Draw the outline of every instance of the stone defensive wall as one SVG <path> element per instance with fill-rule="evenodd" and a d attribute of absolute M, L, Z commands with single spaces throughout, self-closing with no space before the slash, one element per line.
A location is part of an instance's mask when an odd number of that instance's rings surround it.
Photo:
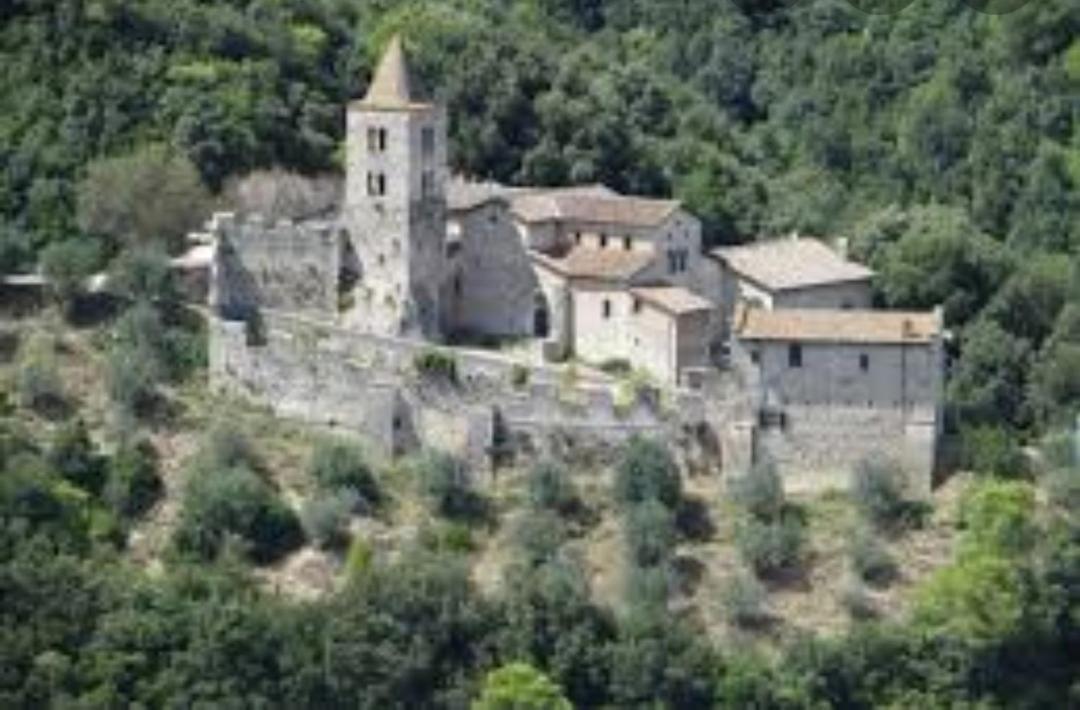
<path fill-rule="evenodd" d="M 424 447 L 440 448 L 466 457 L 476 470 L 491 471 L 499 459 L 595 451 L 602 454 L 634 435 L 657 436 L 671 443 L 686 470 L 720 474 L 725 465 L 748 460 L 751 435 L 733 430 L 734 411 L 711 400 L 706 390 L 635 388 L 608 378 L 567 375 L 566 370 L 518 363 L 495 353 L 433 346 L 422 342 L 363 334 L 299 316 L 264 311 L 256 324 L 210 318 L 210 384 L 218 390 L 266 404 L 278 415 L 335 429 L 361 437 L 383 455 L 400 455 Z M 426 371 L 419 362 L 435 353 L 453 364 L 456 376 Z"/>

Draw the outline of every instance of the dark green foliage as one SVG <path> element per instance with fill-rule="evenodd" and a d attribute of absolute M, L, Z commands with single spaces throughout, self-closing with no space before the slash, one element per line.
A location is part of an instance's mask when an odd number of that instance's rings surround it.
<path fill-rule="evenodd" d="M 979 474 L 1008 478 L 1023 477 L 1027 472 L 1028 466 L 1024 455 L 1011 432 L 1004 427 L 996 426 L 979 426 L 963 430 L 961 435 L 962 439 L 964 459 L 963 464 L 966 468 Z"/>
<path fill-rule="evenodd" d="M 119 448 L 109 461 L 107 477 L 102 497 L 115 514 L 124 518 L 136 518 L 151 508 L 163 491 L 163 483 L 158 472 L 158 455 L 151 442 L 147 440 L 141 440 L 134 443 L 126 443 Z"/>
<path fill-rule="evenodd" d="M 529 503 L 532 508 L 539 510 L 550 510 L 558 512 L 566 512 L 578 499 L 572 483 L 564 466 L 549 460 L 537 462 L 529 471 L 528 486 Z"/>
<path fill-rule="evenodd" d="M 348 526 L 351 515 L 357 504 L 357 495 L 348 488 L 328 493 L 321 493 L 305 502 L 301 511 L 300 518 L 307 538 L 324 549 L 339 549 L 345 547 L 349 541 Z"/>
<path fill-rule="evenodd" d="M 414 359 L 414 366 L 417 372 L 424 377 L 456 384 L 458 380 L 457 360 L 453 353 L 447 351 L 430 348 L 417 353 Z"/>
<path fill-rule="evenodd" d="M 669 508 L 676 508 L 681 497 L 681 481 L 678 469 L 670 453 L 662 443 L 645 438 L 635 437 L 623 448 L 616 472 L 615 495 L 622 504 L 631 505 L 651 500 L 658 501 Z"/>
<path fill-rule="evenodd" d="M 153 247 L 136 247 L 123 251 L 110 267 L 110 289 L 115 293 L 132 301 L 149 301 L 164 306 L 174 306 L 180 299 L 179 288 L 165 252 Z"/>
<path fill-rule="evenodd" d="M 101 266 L 100 250 L 96 242 L 87 238 L 79 239 L 74 238 L 52 244 L 41 252 L 40 259 L 42 273 L 47 279 L 50 292 L 69 314 L 73 311 L 75 299 L 85 292 L 88 278 Z"/>
<path fill-rule="evenodd" d="M 860 513 L 865 519 L 878 528 L 889 528 L 905 521 L 912 508 L 905 496 L 905 473 L 898 463 L 885 459 L 866 459 L 857 465 L 853 474 L 852 496 Z"/>
<path fill-rule="evenodd" d="M 63 383 L 56 360 L 55 347 L 52 339 L 46 336 L 38 335 L 27 340 L 20 349 L 16 379 L 16 386 L 19 402 L 22 406 L 46 415 L 57 415 L 64 414 L 68 404 Z"/>
<path fill-rule="evenodd" d="M 320 489 L 329 492 L 346 490 L 354 494 L 357 511 L 369 510 L 377 506 L 381 499 L 381 493 L 373 472 L 366 460 L 362 449 L 355 444 L 338 440 L 321 440 L 314 448 L 309 466 L 310 474 Z"/>
<path fill-rule="evenodd" d="M 484 516 L 484 502 L 472 489 L 469 470 L 464 462 L 446 453 L 434 451 L 428 451 L 415 462 L 414 468 L 420 490 L 427 499 L 436 513 L 451 518 L 476 519 Z"/>
<path fill-rule="evenodd" d="M 676 539 L 673 513 L 657 500 L 648 500 L 627 510 L 623 524 L 625 541 L 630 561 L 634 565 L 640 567 L 654 567 L 666 563 L 672 555 Z"/>
<path fill-rule="evenodd" d="M 274 561 L 297 547 L 303 539 L 300 524 L 292 510 L 278 498 L 276 493 L 252 471 L 242 466 L 194 472 L 184 492 L 180 516 L 174 533 L 173 542 L 179 553 L 203 560 L 212 560 L 223 550 L 226 543 L 235 538 L 249 558 L 260 564 Z"/>
<path fill-rule="evenodd" d="M 868 583 L 881 586 L 886 585 L 895 579 L 899 572 L 896 562 L 880 538 L 871 530 L 860 527 L 855 530 L 851 539 L 849 552 L 852 568 L 861 580 Z"/>
<path fill-rule="evenodd" d="M 418 541 L 422 548 L 434 553 L 456 555 L 464 555 L 474 551 L 476 546 L 471 529 L 465 524 L 453 521 L 438 521 L 432 524 L 424 526 L 419 532 Z"/>
<path fill-rule="evenodd" d="M 199 227 L 209 206 L 209 199 L 196 168 L 186 157 L 163 145 L 150 144 L 129 155 L 97 160 L 88 165 L 85 176 L 77 187 L 77 210 L 78 224 L 85 232 L 109 237 L 115 242 L 145 248 L 149 246 L 175 250 L 189 232 Z"/>
<path fill-rule="evenodd" d="M 557 555 L 567 536 L 564 522 L 557 514 L 549 510 L 538 510 L 527 513 L 520 519 L 514 532 L 515 540 L 528 564 L 535 566 L 552 561 Z"/>
<path fill-rule="evenodd" d="M 802 559 L 805 540 L 804 525 L 799 517 L 793 514 L 787 514 L 775 521 L 764 521 L 754 518 L 742 522 L 737 529 L 735 542 L 742 559 L 760 578 L 776 578 L 795 569 Z"/>
<path fill-rule="evenodd" d="M 74 485 L 95 495 L 100 493 L 105 482 L 106 469 L 104 459 L 98 455 L 89 435 L 85 422 L 80 418 L 63 425 L 56 431 L 46 456 L 47 465 L 60 476 Z"/>

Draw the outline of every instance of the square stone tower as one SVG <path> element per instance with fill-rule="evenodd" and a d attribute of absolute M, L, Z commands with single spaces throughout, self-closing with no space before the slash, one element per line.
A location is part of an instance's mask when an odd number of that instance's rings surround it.
<path fill-rule="evenodd" d="M 378 66 L 366 96 L 347 108 L 347 179 L 342 225 L 347 237 L 345 264 L 356 272 L 357 282 L 342 319 L 348 326 L 380 335 L 419 337 L 438 341 L 442 336 L 440 292 L 446 277 L 446 203 L 447 159 L 446 116 L 443 107 L 417 98 L 400 37 L 393 37 Z"/>

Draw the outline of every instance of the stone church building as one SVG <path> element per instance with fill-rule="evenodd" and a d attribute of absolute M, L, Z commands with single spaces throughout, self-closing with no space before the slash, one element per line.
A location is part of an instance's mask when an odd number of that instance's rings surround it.
<path fill-rule="evenodd" d="M 752 458 L 770 458 L 809 487 L 825 485 L 856 460 L 883 451 L 901 460 L 928 484 L 941 427 L 945 334 L 939 313 L 897 313 L 872 309 L 872 272 L 820 240 L 793 236 L 704 252 L 701 222 L 678 201 L 621 195 L 601 184 L 551 188 L 510 187 L 452 176 L 447 160 L 447 117 L 443 107 L 424 98 L 414 85 L 400 39 L 393 39 L 379 64 L 365 96 L 347 107 L 346 186 L 341 212 L 333 221 L 271 224 L 219 215 L 213 227 L 216 249 L 210 280 L 211 304 L 223 321 L 249 320 L 255 312 L 309 318 L 366 339 L 365 344 L 396 351 L 407 342 L 450 345 L 508 341 L 527 344 L 538 367 L 572 360 L 595 372 L 614 361 L 644 373 L 658 386 L 682 392 L 749 443 Z M 727 400 L 754 403 L 736 418 Z"/>

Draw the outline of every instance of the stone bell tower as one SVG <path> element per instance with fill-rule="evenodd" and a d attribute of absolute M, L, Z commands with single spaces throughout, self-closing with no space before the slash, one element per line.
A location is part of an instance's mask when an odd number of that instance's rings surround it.
<path fill-rule="evenodd" d="M 358 277 L 342 319 L 347 326 L 380 335 L 420 337 L 437 341 L 442 337 L 440 292 L 445 275 L 447 146 L 445 109 L 417 96 L 400 37 L 394 37 L 383 55 L 365 97 L 349 105 L 347 113 L 347 173 L 345 203 L 342 218 Z"/>

